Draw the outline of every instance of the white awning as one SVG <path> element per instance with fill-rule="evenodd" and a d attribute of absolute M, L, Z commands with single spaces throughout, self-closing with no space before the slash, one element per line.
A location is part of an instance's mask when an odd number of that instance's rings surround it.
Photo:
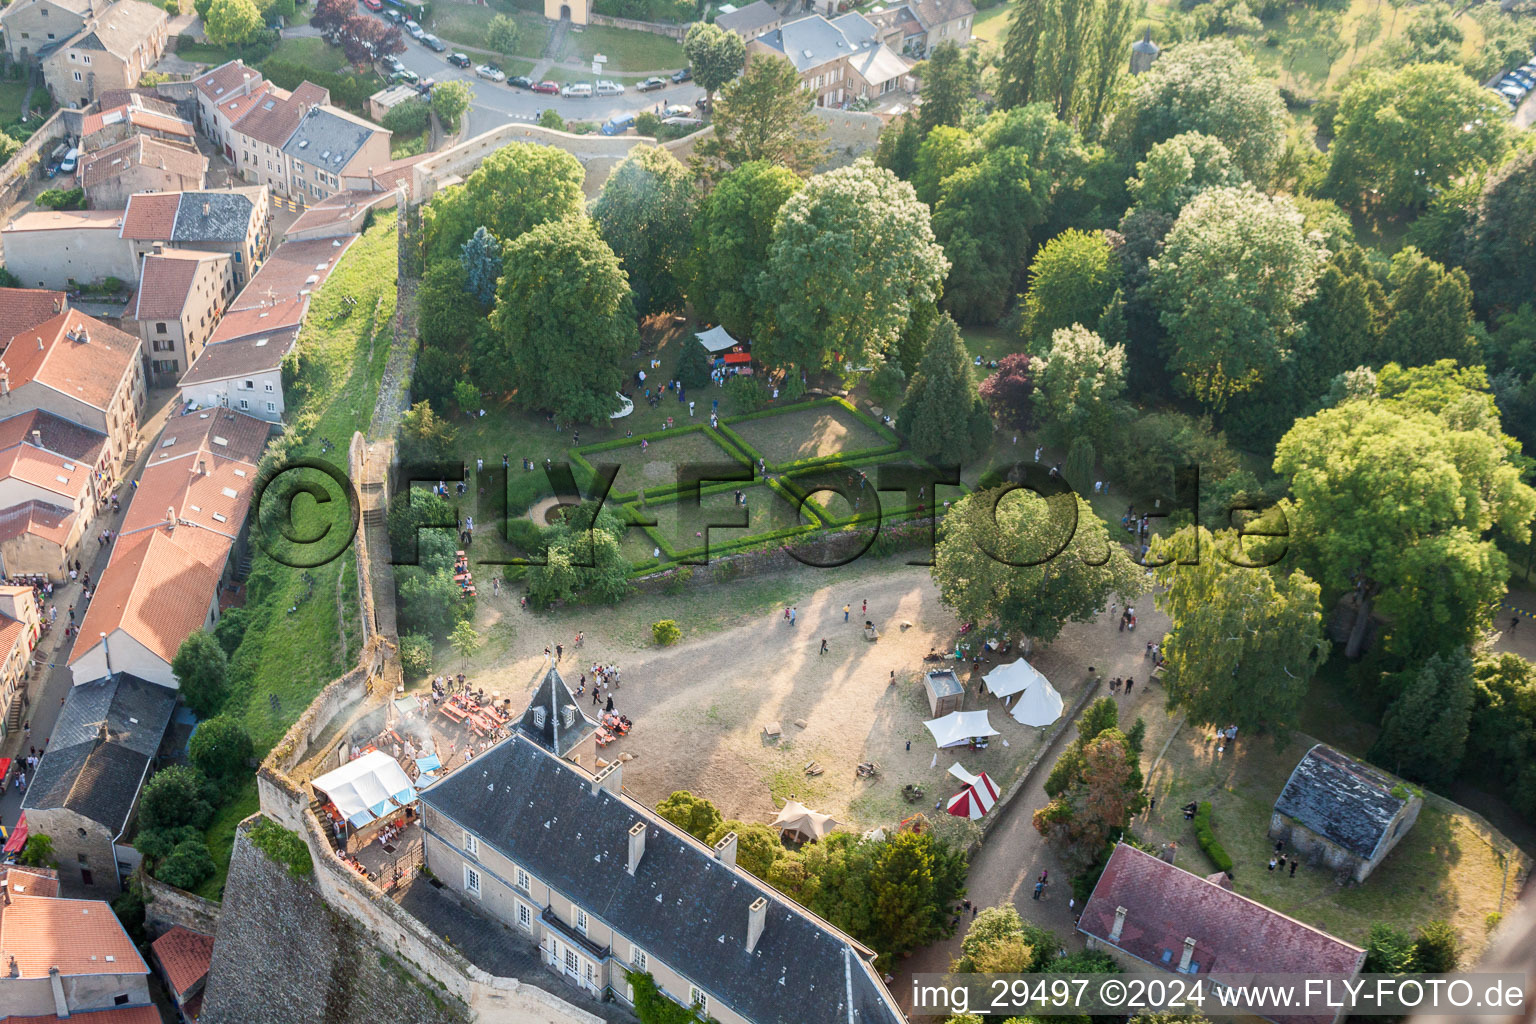
<path fill-rule="evenodd" d="M 712 353 L 726 352 L 740 344 L 721 326 L 717 326 L 696 335 L 701 344 Z"/>
<path fill-rule="evenodd" d="M 362 827 L 416 800 L 417 794 L 409 778 L 394 759 L 381 751 L 372 751 L 312 781 L 312 786 L 335 804 L 340 814 L 356 827 Z"/>
<path fill-rule="evenodd" d="M 964 712 L 954 712 L 941 718 L 924 722 L 940 748 L 945 748 L 965 743 L 972 739 L 999 735 L 998 731 L 990 726 L 987 710 Z"/>
<path fill-rule="evenodd" d="M 984 680 L 987 690 L 997 697 L 1007 697 L 1024 690 L 1037 681 L 1044 682 L 1046 678 L 1022 658 L 1014 662 L 998 666 L 984 676 Z"/>
<path fill-rule="evenodd" d="M 1042 675 L 1021 693 L 1011 713 L 1012 717 L 1021 724 L 1036 727 L 1043 727 L 1056 721 L 1061 716 L 1064 705 L 1063 698 Z"/>

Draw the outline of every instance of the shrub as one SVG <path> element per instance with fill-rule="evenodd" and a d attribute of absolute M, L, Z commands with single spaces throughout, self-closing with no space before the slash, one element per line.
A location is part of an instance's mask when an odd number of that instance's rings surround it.
<path fill-rule="evenodd" d="M 762 408 L 769 401 L 769 392 L 766 386 L 754 376 L 734 375 L 726 381 L 725 390 L 739 408 L 754 410 Z"/>
<path fill-rule="evenodd" d="M 1214 835 L 1211 823 L 1212 804 L 1208 801 L 1199 802 L 1194 821 L 1197 842 L 1218 871 L 1229 873 L 1233 871 L 1233 862 Z"/>
<path fill-rule="evenodd" d="M 674 620 L 667 619 L 655 622 L 652 627 L 653 638 L 659 646 L 669 646 L 679 641 L 681 637 L 681 630 Z"/>
<path fill-rule="evenodd" d="M 413 99 L 401 102 L 386 112 L 381 121 L 382 126 L 400 136 L 415 136 L 425 131 L 428 123 L 430 110 L 428 104 L 422 100 Z"/>
<path fill-rule="evenodd" d="M 430 667 L 433 651 L 433 645 L 430 637 L 420 633 L 401 635 L 399 649 L 402 666 L 407 676 L 418 677 L 426 674 Z"/>
<path fill-rule="evenodd" d="M 83 189 L 77 188 L 66 190 L 54 188 L 43 191 L 36 198 L 37 205 L 54 210 L 72 210 L 83 209 L 85 205 L 85 198 Z"/>
<path fill-rule="evenodd" d="M 683 566 L 671 573 L 666 583 L 663 587 L 663 592 L 669 596 L 681 595 L 694 575 L 691 566 Z M 653 629 L 660 627 L 665 623 L 658 622 Z M 667 624 L 673 620 L 665 620 Z M 657 642 L 662 642 L 659 637 Z"/>
<path fill-rule="evenodd" d="M 308 847 L 299 836 L 268 819 L 262 819 L 248 832 L 248 838 L 272 860 L 287 867 L 290 874 L 297 878 L 313 872 L 313 860 Z"/>

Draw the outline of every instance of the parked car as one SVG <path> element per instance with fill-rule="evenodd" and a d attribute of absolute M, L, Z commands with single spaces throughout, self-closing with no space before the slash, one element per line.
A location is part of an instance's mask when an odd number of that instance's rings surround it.
<path fill-rule="evenodd" d="M 637 85 L 637 91 L 644 92 L 659 90 L 665 88 L 667 84 L 666 80 L 657 76 L 653 76 L 646 79 Z"/>
<path fill-rule="evenodd" d="M 59 167 L 59 173 L 66 175 L 72 174 L 76 172 L 81 151 L 77 148 L 71 148 L 65 155 Z"/>
<path fill-rule="evenodd" d="M 420 41 L 427 47 L 435 52 L 445 52 L 446 46 L 433 34 L 424 34 Z"/>
<path fill-rule="evenodd" d="M 411 19 L 406 19 L 403 24 L 406 32 L 414 39 L 421 40 L 426 33 L 419 23 Z"/>
<path fill-rule="evenodd" d="M 392 72 L 390 76 L 390 80 L 396 82 L 401 82 L 412 85 L 417 85 L 421 80 L 419 75 L 413 71 L 403 66 Z"/>
<path fill-rule="evenodd" d="M 560 95 L 569 98 L 590 98 L 593 94 L 593 86 L 589 83 L 574 83 L 564 86 L 560 91 Z"/>
<path fill-rule="evenodd" d="M 636 118 L 631 112 L 614 116 L 600 128 L 602 134 L 610 136 L 622 134 L 634 126 Z"/>
<path fill-rule="evenodd" d="M 483 64 L 475 67 L 474 72 L 476 76 L 495 82 L 500 82 L 505 81 L 506 77 L 505 73 L 496 65 L 488 64 Z"/>
<path fill-rule="evenodd" d="M 398 10 L 391 9 L 384 12 L 385 17 L 393 24 L 397 25 L 401 25 L 407 20 L 404 14 Z"/>
<path fill-rule="evenodd" d="M 520 75 L 508 79 L 507 84 L 511 87 L 526 89 L 532 89 L 535 83 L 529 77 Z"/>
<path fill-rule="evenodd" d="M 559 85 L 552 81 L 546 80 L 535 84 L 532 88 L 535 93 L 554 95 L 559 95 L 561 91 Z"/>
<path fill-rule="evenodd" d="M 471 67 L 472 63 L 470 59 L 466 54 L 459 52 L 453 52 L 447 58 L 447 62 L 451 65 L 462 68 L 467 69 Z"/>
<path fill-rule="evenodd" d="M 688 116 L 673 116 L 662 119 L 663 124 L 675 127 L 684 127 L 693 128 L 702 126 L 703 122 L 700 118 Z"/>
<path fill-rule="evenodd" d="M 381 11 L 383 6 L 382 0 L 362 0 L 363 5 L 370 11 L 375 12 Z"/>
<path fill-rule="evenodd" d="M 625 87 L 618 83 L 607 80 L 598 80 L 595 85 L 595 94 L 599 96 L 612 96 L 623 95 L 625 92 Z"/>
<path fill-rule="evenodd" d="M 673 104 L 665 107 L 663 111 L 663 117 L 687 117 L 693 115 L 693 108 L 687 105 L 679 104 Z"/>
<path fill-rule="evenodd" d="M 692 79 L 691 67 L 685 67 L 672 75 L 672 81 L 679 84 L 693 80 Z"/>

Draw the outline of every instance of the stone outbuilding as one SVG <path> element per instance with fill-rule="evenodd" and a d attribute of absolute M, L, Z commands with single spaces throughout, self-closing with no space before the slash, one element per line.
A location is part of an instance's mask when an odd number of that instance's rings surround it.
<path fill-rule="evenodd" d="M 1395 777 L 1321 743 L 1311 748 L 1293 771 L 1274 806 L 1269 835 L 1286 843 L 1286 852 L 1349 875 L 1356 882 L 1364 881 L 1413 825 L 1424 803 L 1419 791 Z"/>

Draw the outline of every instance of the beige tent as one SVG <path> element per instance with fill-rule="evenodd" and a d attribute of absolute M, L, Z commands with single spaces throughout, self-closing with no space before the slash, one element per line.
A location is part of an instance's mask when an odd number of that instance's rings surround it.
<path fill-rule="evenodd" d="M 832 832 L 839 823 L 830 816 L 813 811 L 796 801 L 791 800 L 787 802 L 770 826 L 796 840 L 803 841 L 819 840 Z"/>

